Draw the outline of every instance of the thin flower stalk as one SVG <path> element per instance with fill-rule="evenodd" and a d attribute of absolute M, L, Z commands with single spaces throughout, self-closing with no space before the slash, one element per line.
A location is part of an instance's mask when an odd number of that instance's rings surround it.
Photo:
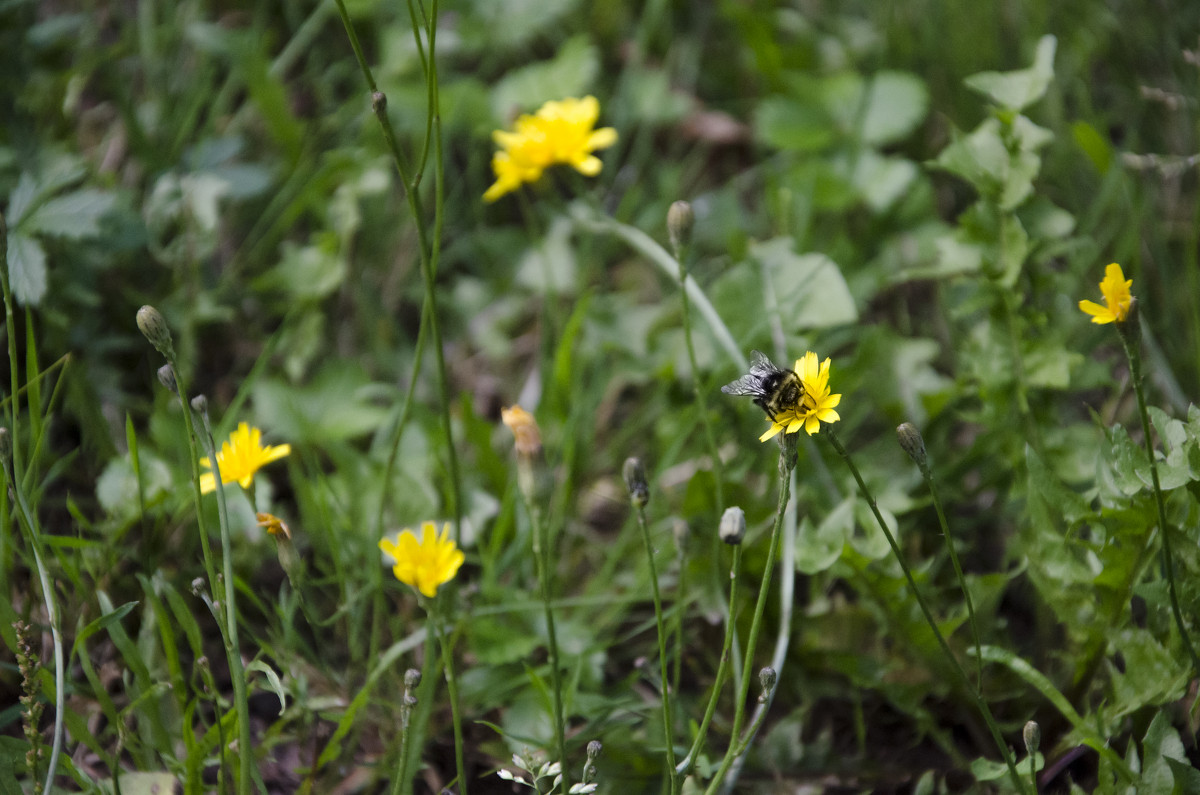
<path fill-rule="evenodd" d="M 537 500 L 535 466 L 542 450 L 540 432 L 533 417 L 519 406 L 502 410 L 502 421 L 513 431 L 517 456 L 518 490 L 522 496 L 531 524 L 532 548 L 547 631 L 548 654 L 551 671 L 551 685 L 555 742 L 562 770 L 562 792 L 570 791 L 570 774 L 567 762 L 560 657 L 552 603 L 553 573 L 550 541 Z"/>
<path fill-rule="evenodd" d="M 461 482 L 450 414 L 450 395 L 438 312 L 435 279 L 439 257 L 444 204 L 444 174 L 436 64 L 436 22 L 438 15 L 438 0 L 431 0 L 424 32 L 428 39 L 428 48 L 424 59 L 428 101 L 426 138 L 415 173 L 411 171 L 403 155 L 386 110 L 386 96 L 378 89 L 343 0 L 336 0 L 340 17 L 372 98 L 372 108 L 403 184 L 418 238 L 419 263 L 425 290 L 425 296 L 422 313 L 428 315 L 435 359 L 439 394 L 439 407 L 446 444 L 447 462 L 449 470 L 455 542 L 461 542 L 462 509 Z M 435 165 L 435 203 L 432 241 L 425 221 L 425 209 L 418 189 L 430 149 L 431 138 Z M 422 31 L 414 29 L 414 36 L 419 42 Z"/>
<path fill-rule="evenodd" d="M 699 728 L 689 752 L 676 768 L 676 777 L 681 781 L 690 772 L 705 742 L 709 725 L 714 715 L 719 698 L 729 673 L 729 663 L 733 641 L 736 606 L 736 595 L 741 563 L 742 546 L 739 544 L 734 546 L 732 563 L 730 569 L 730 586 L 724 636 L 720 661 L 708 703 Z"/>
<path fill-rule="evenodd" d="M 894 536 L 880 513 L 875 500 L 850 456 L 831 427 L 826 435 L 830 443 L 849 468 L 863 497 L 884 534 L 896 559 L 903 571 L 912 592 L 945 657 L 965 690 L 971 693 L 1007 766 L 1014 785 L 1019 792 L 1024 792 L 1024 780 L 1017 771 L 1012 755 L 996 723 L 986 702 L 979 691 L 972 687 L 969 680 L 942 633 L 905 560 Z"/>
<path fill-rule="evenodd" d="M 656 632 L 659 650 L 661 702 L 666 758 L 669 770 L 673 771 L 676 765 L 674 747 L 673 715 L 668 670 L 669 665 L 666 647 L 666 630 L 662 610 L 662 605 L 656 565 L 654 559 L 654 551 L 645 516 L 644 503 L 634 500 L 633 502 L 647 557 L 656 621 Z M 670 793 L 678 793 L 679 779 L 675 776 L 670 774 Z"/>
<path fill-rule="evenodd" d="M 769 542 L 768 551 L 745 652 L 745 659 L 748 667 L 755 653 L 773 573 L 785 511 L 790 497 L 790 476 L 795 464 L 794 438 L 784 437 L 779 459 L 780 483 L 780 496 Z M 741 732 L 745 716 L 745 708 L 752 677 L 745 671 L 742 677 L 740 690 L 735 700 L 735 712 L 728 746 L 719 768 L 706 791 L 706 795 L 713 795 L 718 789 L 740 751 Z"/>
<path fill-rule="evenodd" d="M 251 741 L 249 718 L 248 693 L 239 643 L 231 535 L 224 486 L 217 488 L 218 514 L 222 555 L 224 594 L 222 600 L 225 612 L 223 637 L 234 691 L 234 701 L 238 716 L 239 736 L 239 795 L 249 793 L 251 789 L 253 750 L 254 746 Z M 201 418 L 215 482 L 223 483 L 220 467 L 220 458 L 217 452 L 207 412 L 200 411 Z M 199 480 L 196 487 L 202 490 Z"/>
<path fill-rule="evenodd" d="M 447 640 L 438 610 L 437 600 L 428 600 L 433 604 L 428 608 L 429 626 L 438 643 L 440 649 L 451 708 L 455 761 L 458 780 L 458 791 L 460 795 L 468 795 L 468 782 L 465 774 L 464 755 L 464 745 L 460 704 L 453 660 L 453 644 Z"/>
<path fill-rule="evenodd" d="M 984 684 L 983 673 L 983 659 L 980 635 L 973 605 L 973 601 L 958 557 L 954 541 L 932 474 L 923 440 L 915 426 L 905 422 L 897 430 L 901 445 L 917 465 L 930 492 L 934 505 L 946 547 L 967 606 L 969 621 L 976 651 L 977 675 L 976 688 L 982 693 Z"/>
<path fill-rule="evenodd" d="M 1143 432 L 1143 440 L 1149 462 L 1158 521 L 1162 538 L 1161 555 L 1161 566 L 1167 582 L 1173 617 L 1182 642 L 1190 658 L 1194 675 L 1200 678 L 1200 660 L 1186 628 L 1178 598 L 1171 545 L 1171 527 L 1166 516 L 1165 501 L 1160 482 L 1153 440 L 1153 432 L 1145 398 L 1139 345 L 1136 301 L 1134 301 L 1132 311 L 1135 316 L 1134 322 L 1126 323 L 1122 317 L 1117 326 L 1124 350 L 1130 365 L 1131 379 L 1134 390 Z"/>

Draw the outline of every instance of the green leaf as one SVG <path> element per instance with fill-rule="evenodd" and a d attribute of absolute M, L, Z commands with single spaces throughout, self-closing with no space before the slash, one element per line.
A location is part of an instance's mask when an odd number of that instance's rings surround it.
<path fill-rule="evenodd" d="M 791 237 L 780 237 L 765 242 L 752 244 L 749 253 L 751 258 L 760 262 L 769 273 L 774 289 L 774 301 L 785 314 L 785 325 L 789 328 L 824 328 L 856 322 L 859 314 L 848 286 L 837 264 L 824 254 L 814 253 L 800 255 L 793 252 L 794 242 Z"/>
<path fill-rule="evenodd" d="M 547 101 L 571 97 L 581 97 L 586 94 L 599 72 L 600 63 L 597 49 L 591 44 L 586 36 L 580 35 L 567 40 L 553 59 L 534 63 L 509 72 L 493 89 L 491 103 L 494 117 L 505 124 L 515 111 L 532 112 Z"/>
<path fill-rule="evenodd" d="M 261 660 L 256 659 L 250 662 L 246 667 L 246 671 L 257 671 L 265 675 L 267 679 L 269 689 L 277 696 L 280 702 L 279 715 L 283 716 L 287 703 L 287 695 L 277 672 L 270 666 L 265 663 Z"/>
<path fill-rule="evenodd" d="M 1186 790 L 1176 787 L 1176 775 L 1167 759 L 1188 764 L 1186 754 L 1178 733 L 1171 725 L 1169 710 L 1159 710 L 1150 724 L 1143 742 L 1143 750 L 1144 762 L 1139 791 L 1180 795 Z"/>
<path fill-rule="evenodd" d="M 1090 124 L 1085 121 L 1076 121 L 1071 128 L 1073 138 L 1076 144 L 1085 154 L 1099 173 L 1103 175 L 1107 173 L 1113 159 L 1113 151 L 1109 141 L 1105 138 Z"/>
<path fill-rule="evenodd" d="M 878 214 L 886 210 L 907 193 L 919 174 L 916 164 L 909 160 L 898 157 L 884 157 L 871 150 L 866 150 L 860 153 L 853 176 L 854 185 L 869 208 Z"/>
<path fill-rule="evenodd" d="M 783 150 L 802 152 L 815 152 L 826 148 L 836 140 L 836 128 L 832 120 L 822 107 L 790 97 L 771 97 L 758 104 L 754 125 L 758 138 L 768 145 Z"/>
<path fill-rule="evenodd" d="M 876 146 L 880 146 L 896 142 L 911 134 L 923 121 L 928 111 L 929 95 L 925 83 L 917 76 L 907 72 L 881 71 L 870 79 L 867 89 L 866 107 L 863 116 L 860 134 L 863 142 Z"/>
<path fill-rule="evenodd" d="M 25 221 L 23 228 L 28 233 L 37 233 L 74 239 L 96 236 L 99 232 L 99 220 L 112 209 L 116 198 L 114 193 L 94 189 L 84 189 L 52 199 L 38 207 Z"/>
<path fill-rule="evenodd" d="M 46 254 L 40 243 L 33 238 L 19 232 L 9 232 L 7 250 L 10 285 L 16 301 L 23 306 L 37 306 L 44 296 L 47 288 Z"/>
<path fill-rule="evenodd" d="M 122 772 L 119 780 L 121 795 L 160 795 L 177 791 L 179 781 L 173 774 L 163 772 L 132 771 L 134 772 Z M 100 792 L 109 795 L 117 791 L 112 778 L 96 781 Z"/>
<path fill-rule="evenodd" d="M 815 528 L 807 515 L 801 522 L 798 529 L 798 542 L 796 552 L 796 567 L 800 572 L 810 575 L 828 570 L 840 558 L 846 539 L 853 527 L 853 514 L 844 503 L 827 514 Z"/>
<path fill-rule="evenodd" d="M 133 601 L 123 604 L 107 612 L 90 622 L 76 635 L 71 652 L 72 656 L 91 635 L 107 628 L 115 622 L 119 621 L 140 603 Z"/>
<path fill-rule="evenodd" d="M 1029 68 L 1007 72 L 989 71 L 970 76 L 964 82 L 970 88 L 986 96 L 994 103 L 1004 109 L 1019 112 L 1043 97 L 1054 75 L 1053 64 L 1056 47 L 1056 38 L 1050 34 L 1039 39 L 1033 65 Z"/>

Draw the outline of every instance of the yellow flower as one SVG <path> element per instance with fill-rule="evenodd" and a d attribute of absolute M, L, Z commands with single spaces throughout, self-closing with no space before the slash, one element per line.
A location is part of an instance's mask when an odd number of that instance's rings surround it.
<path fill-rule="evenodd" d="M 501 414 L 502 422 L 514 433 L 516 450 L 519 455 L 526 456 L 534 456 L 540 451 L 542 446 L 539 429 L 535 419 L 517 404 L 511 408 L 501 408 Z"/>
<path fill-rule="evenodd" d="M 1079 309 L 1092 316 L 1092 323 L 1105 324 L 1115 322 L 1123 322 L 1127 317 L 1132 300 L 1131 288 L 1132 280 L 1126 280 L 1119 264 L 1113 262 L 1107 266 L 1105 277 L 1099 284 L 1106 303 L 1102 305 L 1085 299 L 1079 302 Z"/>
<path fill-rule="evenodd" d="M 833 409 L 840 404 L 841 394 L 831 394 L 828 384 L 831 361 L 828 357 L 821 363 L 814 352 L 809 351 L 795 363 L 795 370 L 804 387 L 804 394 L 800 403 L 777 413 L 770 428 L 760 437 L 760 441 L 765 441 L 782 432 L 794 433 L 803 428 L 810 435 L 818 433 L 822 422 L 831 424 L 840 420 L 840 415 Z"/>
<path fill-rule="evenodd" d="M 256 512 L 256 517 L 258 526 L 263 527 L 270 535 L 281 536 L 291 541 L 290 527 L 278 517 L 272 514 L 264 512 Z"/>
<path fill-rule="evenodd" d="M 598 100 L 592 95 L 581 99 L 573 98 L 547 102 L 533 115 L 522 115 L 516 121 L 512 132 L 496 130 L 492 138 L 501 149 L 493 156 L 492 165 L 497 181 L 483 195 L 485 202 L 492 202 L 524 184 L 537 181 L 546 169 L 557 164 L 567 164 L 586 176 L 596 176 L 600 171 L 603 163 L 591 152 L 609 147 L 617 141 L 617 131 L 610 127 L 594 129 L 600 110 Z"/>
<path fill-rule="evenodd" d="M 261 443 L 261 431 L 243 422 L 231 435 L 229 441 L 224 442 L 221 449 L 216 455 L 223 483 L 237 481 L 242 488 L 249 488 L 257 471 L 263 466 L 290 454 L 290 445 L 269 446 L 263 447 Z M 202 473 L 200 482 L 202 493 L 210 493 L 216 489 L 215 473 Z M 212 462 L 206 457 L 199 461 L 204 466 L 212 470 Z"/>
<path fill-rule="evenodd" d="M 464 560 L 464 556 L 449 537 L 449 523 L 445 524 L 440 536 L 433 522 L 427 521 L 422 524 L 422 537 L 419 543 L 414 533 L 407 529 L 402 531 L 395 542 L 385 538 L 379 542 L 379 548 L 394 559 L 393 573 L 398 580 L 417 589 L 426 597 L 433 598 L 439 586 L 453 579 Z"/>

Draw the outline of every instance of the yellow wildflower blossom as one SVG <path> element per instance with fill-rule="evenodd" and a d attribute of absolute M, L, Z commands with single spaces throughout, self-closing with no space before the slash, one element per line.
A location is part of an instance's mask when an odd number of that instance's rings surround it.
<path fill-rule="evenodd" d="M 411 530 L 406 529 L 401 532 L 395 542 L 385 538 L 379 542 L 379 548 L 394 559 L 393 573 L 398 580 L 417 589 L 426 597 L 433 598 L 439 586 L 453 579 L 464 560 L 464 556 L 449 536 L 449 523 L 444 524 L 440 535 L 432 521 L 422 523 L 422 536 L 420 542 Z"/>
<path fill-rule="evenodd" d="M 594 129 L 600 110 L 598 100 L 592 95 L 581 99 L 569 97 L 559 101 L 548 101 L 533 115 L 522 115 L 515 121 L 513 132 L 498 130 L 493 133 L 493 139 L 501 149 L 493 156 L 492 167 L 497 180 L 483 195 L 485 202 L 492 202 L 525 184 L 537 181 L 546 169 L 557 164 L 567 164 L 586 176 L 595 176 L 601 171 L 602 163 L 592 152 L 612 146 L 617 140 L 617 131 L 610 127 Z"/>
<path fill-rule="evenodd" d="M 822 422 L 830 424 L 840 420 L 840 416 L 834 408 L 840 404 L 841 394 L 832 394 L 828 385 L 831 362 L 830 357 L 820 363 L 815 352 L 809 351 L 802 358 L 797 360 L 794 368 L 804 387 L 804 394 L 800 402 L 777 413 L 771 423 L 771 427 L 760 437 L 760 441 L 765 441 L 782 432 L 794 433 L 803 428 L 810 435 L 818 433 Z"/>
<path fill-rule="evenodd" d="M 1103 324 L 1117 322 L 1125 322 L 1132 300 L 1131 288 L 1132 280 L 1126 280 L 1120 265 L 1116 263 L 1107 265 L 1105 277 L 1099 284 L 1105 301 L 1105 306 L 1089 300 L 1080 300 L 1079 307 L 1082 311 L 1092 316 L 1092 323 Z"/>
<path fill-rule="evenodd" d="M 242 488 L 247 488 L 252 484 L 254 476 L 261 467 L 290 454 L 290 445 L 266 446 L 261 445 L 261 431 L 242 422 L 231 435 L 229 440 L 223 443 L 220 451 L 216 455 L 223 483 L 238 482 Z M 201 475 L 200 485 L 202 493 L 210 493 L 216 489 L 216 480 L 213 471 Z M 212 462 L 207 456 L 199 461 L 204 466 L 212 470 Z"/>

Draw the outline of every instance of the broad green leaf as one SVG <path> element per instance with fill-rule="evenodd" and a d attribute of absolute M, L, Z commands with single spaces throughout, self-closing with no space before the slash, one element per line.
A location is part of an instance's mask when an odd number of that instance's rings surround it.
<path fill-rule="evenodd" d="M 909 160 L 898 157 L 884 157 L 871 150 L 866 150 L 860 153 L 853 176 L 854 185 L 869 208 L 877 213 L 882 213 L 908 192 L 919 173 L 916 164 Z"/>
<path fill-rule="evenodd" d="M 1043 97 L 1054 75 L 1053 64 L 1057 41 L 1053 35 L 1046 35 L 1039 40 L 1033 64 L 1029 68 L 1005 72 L 989 71 L 970 76 L 964 81 L 967 86 L 988 97 L 993 103 L 1007 110 L 1019 112 Z"/>
<path fill-rule="evenodd" d="M 859 318 L 853 297 L 839 267 L 828 257 L 820 253 L 797 254 L 793 251 L 794 241 L 789 237 L 780 237 L 761 243 L 751 244 L 750 257 L 760 263 L 769 271 L 774 293 L 773 299 L 785 317 L 785 326 L 792 329 L 823 328 L 855 322 Z"/>
<path fill-rule="evenodd" d="M 38 187 L 33 175 L 28 172 L 22 172 L 16 186 L 10 195 L 5 215 L 5 219 L 10 235 L 18 228 L 36 198 Z"/>
<path fill-rule="evenodd" d="M 809 517 L 805 516 L 798 528 L 798 540 L 796 552 L 796 568 L 803 573 L 811 575 L 828 570 L 839 559 L 847 537 L 853 530 L 853 514 L 845 501 L 821 520 L 820 524 L 814 527 Z"/>
<path fill-rule="evenodd" d="M 1176 788 L 1176 776 L 1167 760 L 1171 759 L 1188 764 L 1185 750 L 1178 733 L 1171 724 L 1170 711 L 1159 709 L 1147 730 L 1143 743 L 1144 762 L 1139 791 L 1177 795 L 1183 795 L 1184 791 L 1182 787 Z"/>
<path fill-rule="evenodd" d="M 358 437 L 370 432 L 387 418 L 387 409 L 371 399 L 368 380 L 360 368 L 347 360 L 334 360 L 329 362 L 309 384 L 302 386 L 271 379 L 260 379 L 253 391 L 256 415 L 269 419 L 268 426 L 273 433 L 290 442 L 315 442 L 326 443 Z"/>
<path fill-rule="evenodd" d="M 533 113 L 546 101 L 585 96 L 598 74 L 600 64 L 598 51 L 585 36 L 576 36 L 564 42 L 554 59 L 533 63 L 510 72 L 492 89 L 491 104 L 494 117 L 506 125 L 514 112 Z M 604 106 L 597 127 L 604 126 Z"/>
<path fill-rule="evenodd" d="M 33 238 L 19 232 L 11 231 L 8 236 L 7 250 L 10 284 L 14 297 L 18 303 L 24 306 L 37 306 L 44 296 L 47 288 L 46 254 L 40 243 Z"/>
<path fill-rule="evenodd" d="M 176 776 L 165 772 L 127 771 L 121 773 L 119 781 L 121 795 L 161 795 L 178 791 L 179 781 Z M 111 795 L 118 791 L 113 780 L 109 778 L 95 782 L 103 795 Z"/>
<path fill-rule="evenodd" d="M 866 143 L 877 146 L 893 143 L 903 139 L 914 131 L 924 119 L 928 111 L 929 99 L 928 89 L 920 78 L 910 73 L 893 71 L 883 71 L 874 75 L 868 82 L 865 112 L 862 119 L 861 138 Z"/>
<path fill-rule="evenodd" d="M 102 507 L 111 515 L 126 518 L 133 518 L 140 512 L 138 483 L 132 463 L 127 456 L 110 460 L 96 482 L 96 496 Z M 171 488 L 172 483 L 170 469 L 163 461 L 145 450 L 141 450 L 139 458 L 142 491 L 147 502 L 152 502 Z"/>
<path fill-rule="evenodd" d="M 335 233 L 328 230 L 315 234 L 313 243 L 302 247 L 290 241 L 284 241 L 281 247 L 281 258 L 277 265 L 253 283 L 255 288 L 282 291 L 295 301 L 315 301 L 330 295 L 341 287 L 346 278 L 347 264 L 341 253 L 340 241 Z"/>
<path fill-rule="evenodd" d="M 779 149 L 800 152 L 813 152 L 821 150 L 832 144 L 837 139 L 837 131 L 833 121 L 820 105 L 805 103 L 798 99 L 790 97 L 771 97 L 758 104 L 754 125 L 757 137 L 768 145 Z"/>
<path fill-rule="evenodd" d="M 115 204 L 115 194 L 95 189 L 83 189 L 50 200 L 41 205 L 24 221 L 24 231 L 74 239 L 96 236 L 99 232 L 99 221 Z"/>

